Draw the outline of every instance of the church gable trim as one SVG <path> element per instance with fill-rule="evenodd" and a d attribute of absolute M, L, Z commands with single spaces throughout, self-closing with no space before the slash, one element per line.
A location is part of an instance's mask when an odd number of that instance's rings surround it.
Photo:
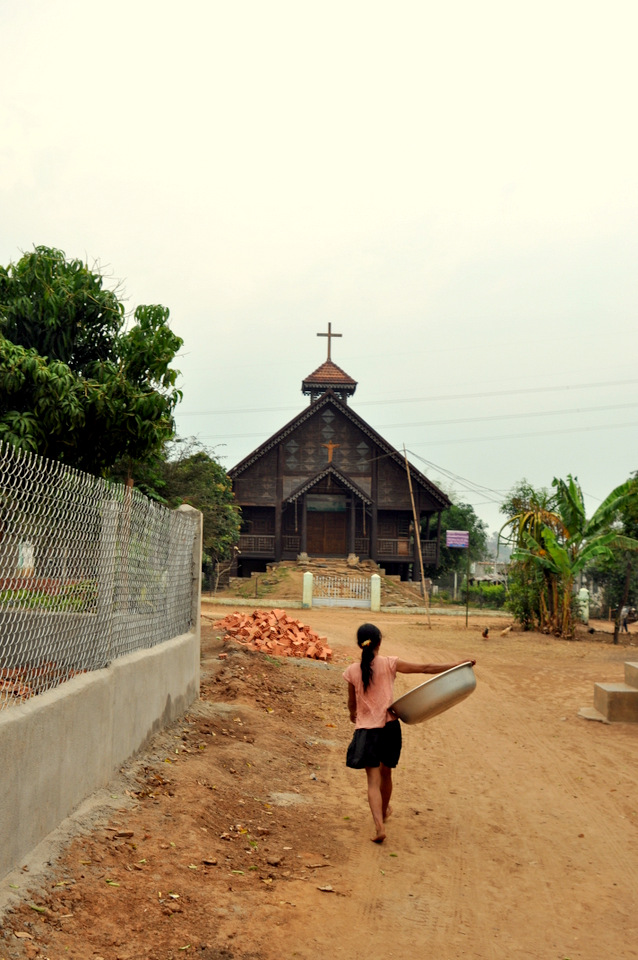
<path fill-rule="evenodd" d="M 348 489 L 367 505 L 371 505 L 372 501 L 369 496 L 362 491 L 359 487 L 333 466 L 329 465 L 301 484 L 286 498 L 285 502 L 292 503 L 305 493 L 312 489 L 318 483 L 327 476 L 333 476 Z"/>
<path fill-rule="evenodd" d="M 327 390 L 321 397 L 310 403 L 308 407 L 290 421 L 238 464 L 229 471 L 229 476 L 234 480 L 249 467 L 327 405 L 332 405 L 358 428 L 401 468 L 405 470 L 405 458 L 346 404 L 341 401 L 331 390 Z M 444 509 L 450 505 L 450 500 L 441 490 L 432 483 L 411 464 L 409 464 L 410 474 L 414 481 L 427 491 L 431 498 L 438 504 L 440 509 Z"/>

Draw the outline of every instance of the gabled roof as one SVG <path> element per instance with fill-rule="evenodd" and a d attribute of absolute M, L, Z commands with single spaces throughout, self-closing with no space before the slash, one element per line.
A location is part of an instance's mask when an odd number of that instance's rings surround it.
<path fill-rule="evenodd" d="M 338 398 L 332 390 L 327 390 L 324 394 L 312 402 L 300 413 L 229 471 L 230 479 L 235 479 L 249 467 L 272 449 L 280 444 L 294 431 L 326 406 L 333 406 L 374 442 L 378 447 L 402 469 L 405 470 L 405 459 L 396 449 L 383 438 L 346 404 Z M 431 482 L 411 464 L 409 464 L 411 479 L 428 492 L 432 499 L 444 510 L 451 502 L 447 495 Z"/>
<path fill-rule="evenodd" d="M 329 389 L 333 385 L 338 388 L 347 387 L 356 387 L 357 382 L 331 360 L 327 360 L 303 381 L 303 387 L 309 386 L 310 387 L 325 386 L 325 389 Z"/>
<path fill-rule="evenodd" d="M 366 504 L 371 504 L 372 500 L 360 487 L 342 473 L 331 464 L 329 464 L 318 472 L 312 477 L 305 481 L 292 491 L 290 495 L 286 498 L 285 502 L 293 502 L 305 493 L 312 489 L 316 484 L 329 475 L 335 478 L 358 497 Z"/>

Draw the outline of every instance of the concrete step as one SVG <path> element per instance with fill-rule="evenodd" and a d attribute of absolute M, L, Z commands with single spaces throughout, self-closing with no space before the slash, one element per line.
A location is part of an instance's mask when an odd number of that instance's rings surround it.
<path fill-rule="evenodd" d="M 624 666 L 625 670 L 625 682 L 629 685 L 638 688 L 638 662 L 625 662 Z"/>
<path fill-rule="evenodd" d="M 594 707 L 611 722 L 638 722 L 638 688 L 626 683 L 594 683 Z"/>
<path fill-rule="evenodd" d="M 601 722 L 605 724 L 609 724 L 609 720 L 593 707 L 583 707 L 579 709 L 578 714 L 583 719 Z"/>

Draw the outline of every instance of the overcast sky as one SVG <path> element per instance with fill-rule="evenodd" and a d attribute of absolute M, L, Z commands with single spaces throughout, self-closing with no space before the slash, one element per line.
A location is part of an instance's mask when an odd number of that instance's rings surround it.
<path fill-rule="evenodd" d="M 184 396 L 176 417 L 181 436 L 199 436 L 229 469 L 304 407 L 300 382 L 325 360 L 327 340 L 315 336 L 333 323 L 333 360 L 359 383 L 351 406 L 428 476 L 459 500 L 471 503 L 492 531 L 501 524 L 497 505 L 524 476 L 537 487 L 572 472 L 582 484 L 590 511 L 636 468 L 638 252 L 636 3 L 619 0 L 484 1 L 233 0 L 151 0 L 0 0 L 0 263 L 6 265 L 39 243 L 100 266 L 122 288 L 128 307 L 159 302 L 170 308 L 172 328 L 185 342 L 177 362 Z"/>

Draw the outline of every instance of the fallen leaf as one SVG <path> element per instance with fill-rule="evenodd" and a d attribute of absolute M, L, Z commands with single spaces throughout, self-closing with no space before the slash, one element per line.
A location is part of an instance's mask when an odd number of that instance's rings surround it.
<path fill-rule="evenodd" d="M 32 935 L 26 932 L 20 931 L 16 931 L 14 934 L 16 938 L 33 940 L 34 938 Z"/>

